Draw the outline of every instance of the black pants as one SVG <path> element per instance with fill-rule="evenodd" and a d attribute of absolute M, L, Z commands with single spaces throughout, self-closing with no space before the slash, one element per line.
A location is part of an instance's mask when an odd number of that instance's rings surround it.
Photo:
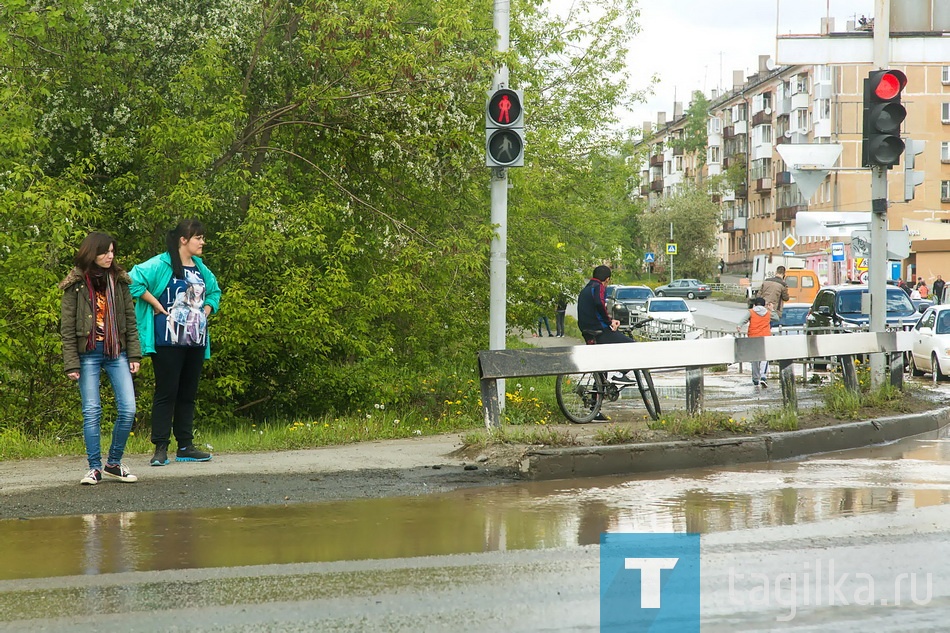
<path fill-rule="evenodd" d="M 556 335 L 560 337 L 565 335 L 565 317 L 566 313 L 563 311 L 556 311 Z"/>
<path fill-rule="evenodd" d="M 167 347 L 159 346 L 152 357 L 155 376 L 155 385 L 151 421 L 151 440 L 154 445 L 168 444 L 173 429 L 178 448 L 191 446 L 194 435 L 194 425 L 195 403 L 205 352 L 205 347 Z"/>

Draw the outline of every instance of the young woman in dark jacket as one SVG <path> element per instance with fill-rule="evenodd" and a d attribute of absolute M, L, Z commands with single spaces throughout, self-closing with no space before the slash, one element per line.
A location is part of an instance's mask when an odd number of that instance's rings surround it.
<path fill-rule="evenodd" d="M 121 462 L 136 412 L 132 375 L 139 370 L 141 356 L 134 306 L 129 287 L 131 279 L 115 260 L 116 244 L 114 239 L 105 233 L 92 232 L 82 241 L 74 261 L 75 266 L 59 285 L 63 292 L 61 328 L 65 372 L 69 379 L 78 381 L 81 396 L 83 420 L 83 433 L 90 471 L 79 481 L 85 485 L 97 485 L 104 475 L 130 483 L 138 480 Z M 117 414 L 106 464 L 102 464 L 100 430 L 102 410 L 100 400 L 100 375 L 104 369 L 108 376 L 115 395 Z"/>

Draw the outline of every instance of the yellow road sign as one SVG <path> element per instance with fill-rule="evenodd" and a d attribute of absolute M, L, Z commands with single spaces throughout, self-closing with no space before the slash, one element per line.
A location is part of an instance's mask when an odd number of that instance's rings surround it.
<path fill-rule="evenodd" d="M 666 246 L 666 254 L 671 255 L 676 255 L 677 253 L 677 244 L 675 243 L 667 243 Z"/>
<path fill-rule="evenodd" d="M 855 258 L 855 267 L 859 270 L 868 270 L 868 262 L 866 258 Z"/>

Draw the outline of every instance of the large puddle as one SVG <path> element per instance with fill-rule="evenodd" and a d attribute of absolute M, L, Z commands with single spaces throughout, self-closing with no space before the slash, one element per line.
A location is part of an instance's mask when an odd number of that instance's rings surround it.
<path fill-rule="evenodd" d="M 408 557 L 514 549 L 544 548 L 596 544 L 602 531 L 686 531 L 703 533 L 818 521 L 860 513 L 893 512 L 950 502 L 950 443 L 945 439 L 907 441 L 887 447 L 798 462 L 636 477 L 618 477 L 512 485 L 422 496 L 278 506 L 167 512 L 127 513 L 0 521 L 0 580 L 134 571 Z"/>

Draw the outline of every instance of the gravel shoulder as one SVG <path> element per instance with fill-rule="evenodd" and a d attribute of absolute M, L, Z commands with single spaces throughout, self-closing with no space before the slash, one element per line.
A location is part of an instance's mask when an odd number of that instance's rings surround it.
<path fill-rule="evenodd" d="M 462 446 L 459 434 L 434 436 L 303 450 L 262 453 L 218 454 L 208 463 L 173 463 L 163 467 L 149 467 L 147 455 L 130 455 L 124 462 L 140 480 L 132 484 L 108 479 L 93 487 L 78 484 L 87 467 L 84 456 L 0 462 L 0 519 L 135 511 L 133 512 L 263 505 L 426 494 L 466 487 L 503 484 L 519 480 L 517 473 L 497 451 L 488 450 L 474 458 L 453 454 Z"/>

